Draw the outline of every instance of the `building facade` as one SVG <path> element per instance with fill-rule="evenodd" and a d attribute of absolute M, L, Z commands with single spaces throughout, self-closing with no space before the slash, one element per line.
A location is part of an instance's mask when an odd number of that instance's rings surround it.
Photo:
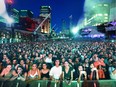
<path fill-rule="evenodd" d="M 90 7 L 88 8 L 90 9 L 86 11 L 85 15 L 86 23 L 84 23 L 88 26 L 96 26 L 101 24 L 105 22 L 109 22 L 110 16 L 110 12 L 111 0 L 86 0 L 90 3 L 92 3 L 87 5 L 89 6 L 86 5 L 86 7 Z M 88 5 L 92 5 L 90 6 Z"/>
<path fill-rule="evenodd" d="M 32 18 L 33 16 L 33 12 L 29 10 L 20 10 L 19 13 L 20 17 L 27 17 Z"/>
<path fill-rule="evenodd" d="M 40 26 L 41 32 L 41 33 L 50 34 L 51 30 L 51 10 L 50 6 L 41 6 L 40 9 L 40 13 L 39 17 L 41 28 Z"/>
<path fill-rule="evenodd" d="M 116 0 L 112 0 L 111 4 L 110 13 L 110 21 L 116 20 Z"/>

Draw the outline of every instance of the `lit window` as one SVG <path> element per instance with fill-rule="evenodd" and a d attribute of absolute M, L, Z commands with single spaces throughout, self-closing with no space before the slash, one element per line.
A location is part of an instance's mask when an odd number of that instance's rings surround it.
<path fill-rule="evenodd" d="M 97 14 L 98 16 L 102 16 L 104 14 Z"/>
<path fill-rule="evenodd" d="M 108 19 L 108 17 L 104 17 L 104 19 Z"/>
<path fill-rule="evenodd" d="M 104 6 L 108 6 L 108 4 L 104 4 Z"/>
<path fill-rule="evenodd" d="M 104 14 L 104 16 L 108 16 L 108 14 Z"/>
<path fill-rule="evenodd" d="M 108 22 L 108 20 L 104 20 L 104 22 Z"/>

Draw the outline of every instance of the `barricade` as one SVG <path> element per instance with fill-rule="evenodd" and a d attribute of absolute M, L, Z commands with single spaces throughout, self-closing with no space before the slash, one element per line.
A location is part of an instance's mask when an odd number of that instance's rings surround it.
<path fill-rule="evenodd" d="M 78 81 L 72 81 L 71 84 L 67 84 L 67 82 L 63 81 L 57 81 L 43 80 L 33 80 L 28 82 L 24 81 L 14 80 L 16 81 L 7 81 L 9 80 L 4 81 L 0 80 L 0 87 L 96 87 L 94 86 L 99 87 L 116 87 L 116 80 L 97 80 L 93 81 L 95 80 L 91 81 L 89 80 L 77 82 Z"/>

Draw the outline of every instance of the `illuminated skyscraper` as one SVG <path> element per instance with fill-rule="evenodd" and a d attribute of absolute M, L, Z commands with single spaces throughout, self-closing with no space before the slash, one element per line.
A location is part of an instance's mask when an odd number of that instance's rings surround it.
<path fill-rule="evenodd" d="M 86 0 L 89 2 L 88 5 L 85 6 L 89 7 L 89 11 L 88 9 L 85 15 L 85 17 L 87 21 L 85 22 L 87 22 L 86 25 L 95 26 L 100 25 L 100 24 L 105 22 L 109 22 L 110 10 L 111 0 Z"/>
<path fill-rule="evenodd" d="M 112 0 L 110 11 L 110 21 L 116 20 L 116 0 Z"/>
<path fill-rule="evenodd" d="M 11 15 L 10 16 L 14 19 L 14 23 L 18 23 L 19 21 L 19 11 L 17 9 L 13 8 L 11 11 Z"/>
<path fill-rule="evenodd" d="M 43 33 L 50 34 L 51 30 L 51 10 L 50 6 L 41 6 L 40 9 L 40 13 L 39 17 L 41 22 L 43 22 L 41 26 L 41 32 Z"/>
<path fill-rule="evenodd" d="M 62 20 L 62 31 L 66 30 L 66 21 L 64 20 Z"/>

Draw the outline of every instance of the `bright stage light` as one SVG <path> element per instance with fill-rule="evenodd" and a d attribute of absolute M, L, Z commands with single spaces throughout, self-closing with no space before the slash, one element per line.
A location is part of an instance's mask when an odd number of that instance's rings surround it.
<path fill-rule="evenodd" d="M 10 17 L 6 18 L 6 19 L 9 24 L 11 24 L 15 21 L 11 18 Z"/>
<path fill-rule="evenodd" d="M 0 0 L 0 16 L 4 16 L 5 12 L 6 14 L 6 10 L 5 1 L 4 0 Z"/>
<path fill-rule="evenodd" d="M 0 16 L 4 18 L 5 20 L 6 18 L 6 22 L 10 24 L 11 24 L 15 21 L 13 19 L 9 17 L 7 13 L 5 4 L 5 0 L 0 0 Z"/>
<path fill-rule="evenodd" d="M 75 34 L 78 32 L 78 27 L 74 27 L 73 29 L 72 27 L 72 33 Z"/>

